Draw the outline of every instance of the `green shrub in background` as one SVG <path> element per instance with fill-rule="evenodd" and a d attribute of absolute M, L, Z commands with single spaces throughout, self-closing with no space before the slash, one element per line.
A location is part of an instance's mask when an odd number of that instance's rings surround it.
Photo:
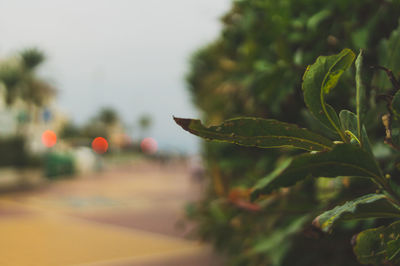
<path fill-rule="evenodd" d="M 327 1 L 303 0 L 293 1 L 246 0 L 233 2 L 231 10 L 223 18 L 224 27 L 221 35 L 216 41 L 199 51 L 192 59 L 192 68 L 187 80 L 195 103 L 201 111 L 202 119 L 208 124 L 218 124 L 227 119 L 243 115 L 277 119 L 309 128 L 319 134 L 332 138 L 336 135 L 320 125 L 305 109 L 301 88 L 301 78 L 307 65 L 311 64 L 319 54 L 334 54 L 346 47 L 356 50 L 366 48 L 365 65 L 384 65 L 398 73 L 399 67 L 397 27 L 400 1 Z M 214 243 L 215 247 L 228 255 L 227 265 L 357 265 L 349 240 L 354 233 L 367 228 L 373 224 L 380 225 L 380 219 L 346 223 L 336 228 L 334 236 L 322 235 L 309 226 L 313 217 L 305 215 L 311 212 L 321 213 L 330 207 L 375 191 L 375 187 L 364 180 L 350 180 L 345 177 L 335 180 L 322 179 L 310 180 L 297 184 L 293 188 L 275 192 L 268 197 L 268 210 L 262 208 L 257 212 L 252 212 L 253 206 L 242 200 L 247 197 L 247 188 L 251 187 L 260 179 L 300 152 L 287 149 L 272 149 L 264 150 L 221 143 L 204 143 L 203 152 L 212 184 L 203 200 L 188 208 L 190 216 L 198 222 L 197 232 L 200 237 Z M 372 83 L 367 79 L 366 97 L 370 101 L 365 122 L 375 155 L 385 171 L 394 171 L 396 165 L 392 160 L 383 161 L 393 153 L 383 145 L 383 127 L 378 114 L 385 111 L 385 104 L 377 102 L 376 96 L 392 86 L 382 74 L 367 70 L 365 77 L 370 79 L 373 75 Z M 329 102 L 336 110 L 354 108 L 355 81 L 352 72 L 345 72 L 335 93 L 329 96 Z"/>
<path fill-rule="evenodd" d="M 26 141 L 24 137 L 20 136 L 14 136 L 12 137 L 8 137 L 0 138 L 0 167 L 15 167 L 19 168 L 30 167 L 42 167 L 42 159 L 38 156 L 33 155 L 28 152 L 25 146 Z"/>
<path fill-rule="evenodd" d="M 1 156 L 0 161 L 1 166 L 7 166 L 22 167 L 27 166 L 28 162 L 28 155 L 25 148 L 25 139 L 21 137 L 10 137 L 8 138 L 4 138 L 0 140 L 0 151 Z"/>
<path fill-rule="evenodd" d="M 50 179 L 55 179 L 59 178 L 63 176 L 70 176 L 74 174 L 75 172 L 75 163 L 74 159 L 72 155 L 53 152 L 49 152 L 45 154 L 44 159 L 44 176 Z"/>

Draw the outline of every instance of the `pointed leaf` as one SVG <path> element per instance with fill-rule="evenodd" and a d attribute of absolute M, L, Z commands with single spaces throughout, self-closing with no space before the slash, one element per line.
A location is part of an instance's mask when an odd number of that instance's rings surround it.
<path fill-rule="evenodd" d="M 332 107 L 325 103 L 325 95 L 329 93 L 337 84 L 343 72 L 350 67 L 356 55 L 350 49 L 344 49 L 342 52 L 336 55 L 328 56 L 320 56 L 313 65 L 309 66 L 304 74 L 302 87 L 304 95 L 305 102 L 308 108 L 314 116 L 328 128 L 339 133 L 340 125 L 339 120 L 336 113 Z"/>
<path fill-rule="evenodd" d="M 372 147 L 368 136 L 367 133 L 366 129 L 364 125 L 362 125 L 361 134 L 361 140 L 362 148 L 363 148 L 372 155 L 373 153 L 372 151 Z"/>
<path fill-rule="evenodd" d="M 380 169 L 372 155 L 357 146 L 350 144 L 341 144 L 335 146 L 331 151 L 325 152 L 303 154 L 295 157 L 288 167 L 279 174 L 268 180 L 268 182 L 262 180 L 259 182 L 263 182 L 263 186 L 256 185 L 251 197 L 254 201 L 260 194 L 268 194 L 273 190 L 278 188 L 291 186 L 302 180 L 308 178 L 327 177 L 348 176 L 371 177 L 378 179 L 382 179 L 382 174 Z"/>
<path fill-rule="evenodd" d="M 350 134 L 348 134 L 351 140 L 356 140 L 356 142 L 360 144 L 360 141 L 357 134 L 357 116 L 353 113 L 350 111 L 346 110 L 342 110 L 339 114 L 339 116 L 342 128 Z"/>
<path fill-rule="evenodd" d="M 330 231 L 336 223 L 345 220 L 365 219 L 372 218 L 387 218 L 400 217 L 400 210 L 394 206 L 388 201 L 386 196 L 382 194 L 369 194 L 348 202 L 331 210 L 325 212 L 314 219 L 313 224 L 321 229 L 326 232 Z"/>
<path fill-rule="evenodd" d="M 361 136 L 363 116 L 365 112 L 366 108 L 365 104 L 366 100 L 366 90 L 365 86 L 366 82 L 365 80 L 366 76 L 365 71 L 363 64 L 364 59 L 363 52 L 361 49 L 360 52 L 355 62 L 356 70 L 356 93 L 357 125 L 357 136 L 360 140 Z"/>
<path fill-rule="evenodd" d="M 200 120 L 178 118 L 174 118 L 175 122 L 181 126 L 185 130 L 193 134 L 212 141 L 220 141 L 234 143 L 239 145 L 266 148 L 289 147 L 312 151 L 318 151 L 329 150 L 333 145 L 332 141 L 324 137 L 292 124 L 286 123 L 271 119 L 251 118 L 239 118 L 228 120 L 218 126 L 205 127 Z"/>
<path fill-rule="evenodd" d="M 387 265 L 398 265 L 400 262 L 400 221 L 396 221 L 398 222 L 393 223 L 386 227 L 382 226 L 377 228 L 366 230 L 358 234 L 355 240 L 356 240 L 354 248 L 354 251 L 359 261 L 363 264 L 386 265 L 386 262 L 391 262 Z"/>
<path fill-rule="evenodd" d="M 345 131 L 347 133 L 351 132 L 350 137 L 352 142 L 354 142 L 362 146 L 365 150 L 371 154 L 372 154 L 372 150 L 366 130 L 364 125 L 362 125 L 361 130 L 361 138 L 359 137 L 357 132 L 358 128 L 358 123 L 357 116 L 353 113 L 347 110 L 342 110 L 339 115 L 342 127 Z"/>

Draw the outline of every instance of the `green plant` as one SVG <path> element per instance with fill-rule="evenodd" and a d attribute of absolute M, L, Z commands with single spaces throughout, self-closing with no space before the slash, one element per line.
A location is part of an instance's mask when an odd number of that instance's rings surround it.
<path fill-rule="evenodd" d="M 231 8 L 221 19 L 222 27 L 219 36 L 193 55 L 187 80 L 188 89 L 204 123 L 211 125 L 217 125 L 230 118 L 245 116 L 271 118 L 297 124 L 323 135 L 327 133 L 305 109 L 301 93 L 301 78 L 306 66 L 312 63 L 318 55 L 337 53 L 347 47 L 355 51 L 366 47 L 365 65 L 385 65 L 399 75 L 399 59 L 396 39 L 400 1 L 294 0 L 277 1 L 271 0 L 232 0 Z M 380 221 L 363 221 L 341 224 L 337 227 L 334 235 L 324 236 L 316 244 L 307 237 L 311 220 L 307 220 L 294 231 L 287 231 L 288 226 L 309 212 L 319 213 L 333 206 L 363 194 L 373 193 L 375 189 L 367 179 L 342 178 L 309 180 L 298 184 L 291 190 L 274 192 L 269 198 L 276 206 L 274 211 L 262 210 L 255 215 L 241 208 L 233 208 L 227 198 L 232 188 L 239 187 L 247 188 L 269 173 L 285 159 L 302 152 L 294 149 L 266 149 L 203 141 L 201 151 L 205 165 L 207 186 L 202 198 L 193 203 L 189 217 L 197 223 L 193 234 L 210 243 L 227 257 L 226 265 L 234 266 L 285 265 L 307 266 L 314 265 L 359 265 L 352 255 L 352 247 L 348 240 L 354 233 L 372 225 L 380 226 Z M 382 145 L 384 128 L 379 118 L 372 116 L 372 111 L 367 113 L 365 125 L 382 167 L 389 170 L 396 167 L 392 161 L 385 161 L 390 151 Z M 347 72 L 341 76 L 340 84 L 329 97 L 329 103 L 337 110 L 348 108 L 355 110 L 353 73 Z M 376 103 L 374 95 L 383 92 L 374 86 L 385 89 L 390 85 L 382 73 L 369 73 L 365 76 L 373 78 L 373 86 L 367 88 L 368 109 L 385 109 L 384 103 Z M 279 251 L 266 244 L 276 232 L 288 232 L 278 245 Z M 320 251 L 312 253 L 308 252 L 312 245 Z M 215 215 L 217 208 L 222 215 Z M 307 252 L 307 258 L 301 256 Z"/>
<path fill-rule="evenodd" d="M 392 165 L 398 158 L 397 151 L 380 163 L 374 154 L 366 131 L 368 116 L 379 115 L 379 109 L 368 106 L 367 98 L 365 68 L 363 64 L 363 55 L 362 50 L 356 59 L 356 74 L 355 113 L 345 109 L 340 111 L 338 115 L 333 107 L 326 103 L 331 90 L 336 87 L 341 77 L 352 64 L 356 55 L 347 48 L 338 54 L 330 56 L 319 56 L 315 63 L 309 66 L 303 76 L 302 89 L 306 106 L 325 133 L 318 134 L 295 125 L 272 119 L 252 118 L 237 118 L 228 120 L 217 126 L 204 127 L 199 120 L 178 118 L 173 118 L 184 130 L 211 141 L 219 141 L 260 148 L 291 148 L 306 151 L 299 155 L 288 157 L 280 163 L 276 170 L 258 181 L 252 188 L 231 197 L 231 201 L 238 206 L 249 210 L 270 209 L 268 195 L 280 189 L 294 186 L 301 181 L 306 182 L 320 177 L 329 178 L 345 177 L 364 178 L 376 184 L 377 192 L 362 195 L 319 215 L 313 220 L 313 225 L 325 232 L 331 232 L 339 222 L 375 218 L 400 219 L 400 187 L 397 183 L 398 170 Z M 400 264 L 400 220 L 388 225 L 363 231 L 354 238 L 354 251 L 359 261 L 364 264 Z M 395 150 L 399 150 L 400 114 L 400 86 L 391 71 L 385 68 L 378 67 L 386 71 L 394 87 L 392 91 L 379 97 L 387 100 L 387 113 L 382 118 L 385 129 L 385 143 Z M 293 225 L 301 226 L 306 219 L 306 215 L 291 226 L 289 232 L 295 230 Z M 285 233 L 280 232 L 276 237 L 281 237 Z"/>

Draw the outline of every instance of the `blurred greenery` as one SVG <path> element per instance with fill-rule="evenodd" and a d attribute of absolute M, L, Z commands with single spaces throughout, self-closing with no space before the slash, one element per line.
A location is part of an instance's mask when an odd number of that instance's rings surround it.
<path fill-rule="evenodd" d="M 42 165 L 42 161 L 40 157 L 30 154 L 27 150 L 25 146 L 25 139 L 20 136 L 13 136 L 15 137 L 0 138 L 0 167 L 17 167 L 21 168 L 28 167 L 38 167 Z"/>
<path fill-rule="evenodd" d="M 43 159 L 37 154 L 32 154 L 29 148 L 27 141 L 32 137 L 30 131 L 25 127 L 29 122 L 36 123 L 39 117 L 39 113 L 43 111 L 42 108 L 52 101 L 56 91 L 50 84 L 39 76 L 37 72 L 38 68 L 42 65 L 46 58 L 44 53 L 36 48 L 28 48 L 12 56 L 7 57 L 0 59 L 0 87 L 5 90 L 0 92 L 5 104 L 1 106 L 2 115 L 9 116 L 15 115 L 16 127 L 15 132 L 9 132 L 1 136 L 0 143 L 1 156 L 0 161 L 0 166 L 28 167 L 39 167 L 43 165 Z"/>
<path fill-rule="evenodd" d="M 45 54 L 36 48 L 32 48 L 21 51 L 16 57 L 11 57 L 0 62 L 0 80 L 4 85 L 6 89 L 6 103 L 11 106 L 18 99 L 22 99 L 29 106 L 32 112 L 33 105 L 39 106 L 43 106 L 49 98 L 55 94 L 55 89 L 50 84 L 39 77 L 36 72 L 38 68 L 45 60 Z"/>
<path fill-rule="evenodd" d="M 76 125 L 70 121 L 65 124 L 60 133 L 60 137 L 66 139 L 85 139 L 90 142 L 94 138 L 99 137 L 103 137 L 109 140 L 110 132 L 114 126 L 118 126 L 122 121 L 117 111 L 110 107 L 102 107 L 98 112 L 98 113 L 81 126 Z"/>
<path fill-rule="evenodd" d="M 53 152 L 46 153 L 44 157 L 44 173 L 47 178 L 51 179 L 55 179 L 64 176 L 70 176 L 74 174 L 75 172 L 75 164 L 73 156 L 69 154 L 59 153 L 53 151 Z"/>
<path fill-rule="evenodd" d="M 212 43 L 198 51 L 191 60 L 191 70 L 187 78 L 188 87 L 192 95 L 192 100 L 201 111 L 203 121 L 210 125 L 220 124 L 224 120 L 244 115 L 276 119 L 301 125 L 327 136 L 329 132 L 319 129 L 319 124 L 305 110 L 301 89 L 301 79 L 307 65 L 312 64 L 319 55 L 337 53 L 345 47 L 353 50 L 366 49 L 365 65 L 370 66 L 381 64 L 393 69 L 396 74 L 400 74 L 396 53 L 399 36 L 397 29 L 400 7 L 400 1 L 352 1 L 288 0 L 282 1 L 260 0 L 233 1 L 230 11 L 222 18 L 223 28 L 219 37 Z M 346 178 L 321 182 L 306 181 L 289 190 L 283 190 L 275 193 L 265 199 L 265 205 L 261 212 L 253 213 L 232 205 L 229 192 L 238 187 L 247 188 L 255 184 L 259 177 L 267 175 L 286 158 L 295 155 L 297 151 L 285 150 L 263 150 L 235 146 L 231 144 L 206 142 L 203 146 L 203 153 L 210 178 L 210 185 L 203 200 L 195 203 L 189 208 L 188 215 L 199 223 L 195 233 L 201 238 L 213 243 L 216 248 L 228 255 L 227 265 L 358 265 L 349 240 L 354 233 L 368 227 L 367 222 L 348 223 L 338 228 L 333 236 L 322 235 L 309 226 L 312 217 L 337 204 L 369 192 L 374 192 L 370 183 L 362 180 L 350 181 Z M 383 155 L 392 153 L 382 146 L 384 131 L 378 114 L 383 112 L 385 104 L 375 101 L 375 95 L 391 88 L 384 73 L 374 75 L 371 69 L 367 76 L 372 78 L 373 85 L 366 88 L 370 106 L 365 118 L 374 152 Z M 342 79 L 328 101 L 335 109 L 355 108 L 355 89 L 354 73 L 349 72 L 343 74 Z M 394 160 L 382 164 L 386 172 L 396 172 Z"/>

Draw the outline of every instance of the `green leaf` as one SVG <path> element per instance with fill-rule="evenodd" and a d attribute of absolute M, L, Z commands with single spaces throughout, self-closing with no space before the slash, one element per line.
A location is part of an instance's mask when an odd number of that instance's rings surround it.
<path fill-rule="evenodd" d="M 314 219 L 313 224 L 321 229 L 326 232 L 330 231 L 335 225 L 337 223 L 344 220 L 354 220 L 358 219 L 379 218 L 387 218 L 400 217 L 400 210 L 392 205 L 388 200 L 386 196 L 382 194 L 368 194 L 354 200 L 346 202 L 346 203 L 340 206 L 337 206 L 333 209 L 325 212 Z"/>
<path fill-rule="evenodd" d="M 361 131 L 361 143 L 363 148 L 372 155 L 373 154 L 372 149 L 372 147 L 369 140 L 365 126 L 363 124 Z"/>
<path fill-rule="evenodd" d="M 400 91 L 397 91 L 394 96 L 391 103 L 391 108 L 394 115 L 395 115 L 395 119 L 400 119 Z"/>
<path fill-rule="evenodd" d="M 263 182 L 263 186 L 257 184 L 250 197 L 254 200 L 261 194 L 269 194 L 272 190 L 284 187 L 289 187 L 306 178 L 329 177 L 348 176 L 371 177 L 377 179 L 383 179 L 382 174 L 380 169 L 372 155 L 357 146 L 350 144 L 341 144 L 335 146 L 331 151 L 325 152 L 303 154 L 295 157 L 288 167 L 282 171 L 279 175 L 274 176 L 266 182 L 264 178 L 259 182 Z"/>
<path fill-rule="evenodd" d="M 308 67 L 303 77 L 303 82 L 302 86 L 305 102 L 308 108 L 315 117 L 325 126 L 333 131 L 336 131 L 343 139 L 344 137 L 340 129 L 340 123 L 337 115 L 334 109 L 329 105 L 325 103 L 325 97 L 337 84 L 343 72 L 350 67 L 356 55 L 350 49 L 344 49 L 342 52 L 336 55 L 328 56 L 322 56 L 318 57 L 315 63 Z"/>
<path fill-rule="evenodd" d="M 365 104 L 366 100 L 365 75 L 365 71 L 363 65 L 364 56 L 363 55 L 363 50 L 360 50 L 359 54 L 355 62 L 356 70 L 356 78 L 355 76 L 356 84 L 356 97 L 357 129 L 357 138 L 361 138 L 362 125 L 361 124 L 366 108 Z"/>
<path fill-rule="evenodd" d="M 358 137 L 358 123 L 357 116 L 353 113 L 347 110 L 342 110 L 339 114 L 340 119 L 342 127 L 345 131 L 350 137 L 352 143 L 355 142 L 359 145 L 361 145 L 365 150 L 371 154 L 372 154 L 372 150 L 366 130 L 364 125 L 362 125 L 361 132 L 361 138 Z"/>
<path fill-rule="evenodd" d="M 292 124 L 277 121 L 272 119 L 250 118 L 237 118 L 229 120 L 218 126 L 206 127 L 202 125 L 200 120 L 177 118 L 174 117 L 175 122 L 181 126 L 185 130 L 195 135 L 199 136 L 208 140 L 228 142 L 246 146 L 252 146 L 262 148 L 266 148 L 289 147 L 312 151 L 320 151 L 332 149 L 333 144 L 331 140 Z"/>
<path fill-rule="evenodd" d="M 400 251 L 400 239 L 398 239 L 394 240 L 388 241 L 387 246 L 387 258 L 389 261 L 393 261 L 394 260 L 399 261 L 400 257 L 399 255 Z"/>
<path fill-rule="evenodd" d="M 351 140 L 355 140 L 358 144 L 361 144 L 357 134 L 357 116 L 353 113 L 350 111 L 346 110 L 342 110 L 339 114 L 339 116 L 341 124 L 342 127 L 350 138 Z"/>
<path fill-rule="evenodd" d="M 387 265 L 398 265 L 400 262 L 400 221 L 396 221 L 398 222 L 393 223 L 386 227 L 382 226 L 377 228 L 366 230 L 358 234 L 356 238 L 356 242 L 354 247 L 354 251 L 359 261 L 363 264 L 367 264 L 382 265 L 391 262 Z"/>

